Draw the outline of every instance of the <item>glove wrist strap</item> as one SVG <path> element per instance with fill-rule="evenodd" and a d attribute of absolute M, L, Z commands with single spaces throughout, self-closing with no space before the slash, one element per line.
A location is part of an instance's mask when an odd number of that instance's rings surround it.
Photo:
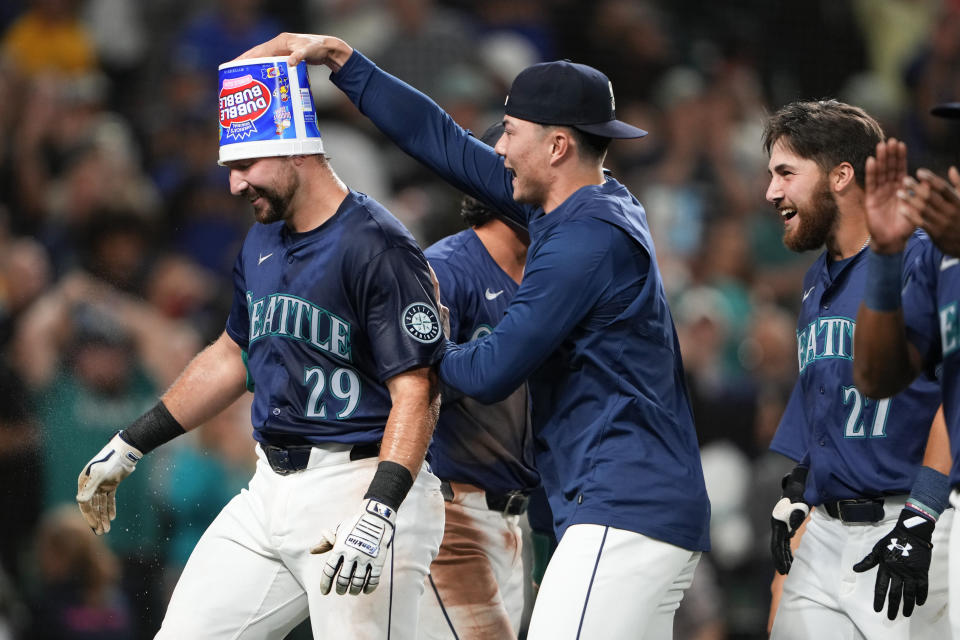
<path fill-rule="evenodd" d="M 402 465 L 391 461 L 385 460 L 379 462 L 377 470 L 363 499 L 371 498 L 379 501 L 395 510 L 399 508 L 413 484 L 414 480 L 409 470 Z"/>

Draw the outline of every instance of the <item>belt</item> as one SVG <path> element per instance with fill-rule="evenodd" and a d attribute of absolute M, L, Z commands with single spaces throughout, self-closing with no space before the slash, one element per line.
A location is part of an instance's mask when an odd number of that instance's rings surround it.
<path fill-rule="evenodd" d="M 484 491 L 486 503 L 488 508 L 493 511 L 499 512 L 505 515 L 521 515 L 526 511 L 529 500 L 529 496 L 521 490 L 515 490 L 504 493 L 496 493 L 488 491 Z M 445 480 L 441 482 L 441 492 L 445 501 L 449 502 L 453 500 L 454 494 L 453 488 L 449 482 Z"/>
<path fill-rule="evenodd" d="M 312 445 L 296 445 L 283 447 L 261 443 L 261 447 L 272 469 L 279 475 L 286 475 L 302 471 L 307 467 L 313 447 Z M 354 445 L 350 451 L 349 457 L 351 461 L 360 460 L 379 456 L 380 442 L 371 443 Z"/>
<path fill-rule="evenodd" d="M 873 523 L 881 521 L 884 517 L 884 498 L 860 498 L 827 502 L 823 506 L 828 515 L 845 523 Z"/>

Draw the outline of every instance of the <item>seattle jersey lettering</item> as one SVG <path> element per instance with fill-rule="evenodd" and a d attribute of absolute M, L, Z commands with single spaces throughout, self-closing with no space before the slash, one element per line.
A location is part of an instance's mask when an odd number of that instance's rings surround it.
<path fill-rule="evenodd" d="M 247 291 L 247 299 L 250 321 L 249 341 L 251 344 L 258 339 L 267 336 L 273 336 L 306 342 L 315 348 L 328 353 L 347 362 L 351 362 L 351 328 L 350 324 L 328 311 L 301 298 L 287 294 L 276 293 L 253 301 L 252 293 Z"/>
<path fill-rule="evenodd" d="M 827 358 L 839 358 L 853 360 L 853 339 L 855 327 L 855 322 L 849 318 L 839 317 L 822 317 L 811 323 L 797 334 L 798 342 L 798 355 L 799 369 L 802 373 L 808 364 L 816 360 Z"/>
<path fill-rule="evenodd" d="M 960 323 L 958 323 L 958 302 L 952 302 L 939 310 L 939 317 L 943 358 L 955 351 L 960 345 Z"/>

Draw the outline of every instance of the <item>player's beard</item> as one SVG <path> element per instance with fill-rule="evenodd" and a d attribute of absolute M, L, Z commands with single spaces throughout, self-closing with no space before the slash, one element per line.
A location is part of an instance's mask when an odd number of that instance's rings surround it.
<path fill-rule="evenodd" d="M 288 219 L 291 213 L 290 204 L 299 185 L 298 175 L 291 168 L 287 167 L 280 171 L 274 187 L 261 186 L 255 188 L 256 193 L 265 203 L 258 206 L 254 204 L 254 213 L 256 221 L 262 224 L 269 224 Z"/>
<path fill-rule="evenodd" d="M 839 210 L 830 188 L 827 177 L 823 177 L 817 185 L 807 205 L 797 208 L 798 226 L 792 231 L 785 231 L 783 238 L 784 245 L 789 249 L 796 252 L 801 252 L 818 249 L 823 246 L 834 229 L 839 216 Z"/>

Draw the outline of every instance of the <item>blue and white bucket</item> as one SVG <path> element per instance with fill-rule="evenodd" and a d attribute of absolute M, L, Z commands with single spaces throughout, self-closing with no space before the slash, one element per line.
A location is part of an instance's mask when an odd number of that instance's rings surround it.
<path fill-rule="evenodd" d="M 219 66 L 219 163 L 223 164 L 229 161 L 265 157 L 318 154 L 324 151 L 309 83 L 306 63 L 302 62 L 295 67 L 288 67 L 285 56 L 232 61 Z"/>

